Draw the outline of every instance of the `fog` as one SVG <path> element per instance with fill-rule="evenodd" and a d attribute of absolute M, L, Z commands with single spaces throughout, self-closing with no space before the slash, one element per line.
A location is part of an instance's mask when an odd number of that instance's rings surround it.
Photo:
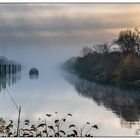
<path fill-rule="evenodd" d="M 85 4 L 58 4 L 60 5 L 54 4 L 1 4 L 0 7 L 0 55 L 4 55 L 10 59 L 14 59 L 22 64 L 26 67 L 30 67 L 35 66 L 37 67 L 44 66 L 48 67 L 57 65 L 63 62 L 70 57 L 79 55 L 80 49 L 84 46 L 88 46 L 92 47 L 94 43 L 95 44 L 103 42 L 110 42 L 117 37 L 119 31 L 128 28 L 138 27 L 139 23 L 139 16 L 140 14 L 139 5 L 131 4 L 132 5 L 115 4 L 91 4 L 93 5 Z"/>
<path fill-rule="evenodd" d="M 113 135 L 122 136 L 134 135 L 137 128 L 135 124 L 131 129 L 127 127 L 132 124 L 130 121 L 126 122 L 115 113 L 108 104 L 108 100 L 104 101 L 104 90 L 98 84 L 99 91 L 93 89 L 91 93 L 89 93 L 89 89 L 93 88 L 93 85 L 88 83 L 87 81 L 83 81 L 74 77 L 69 79 L 65 78 L 61 71 L 56 68 L 66 60 L 74 56 L 80 55 L 80 50 L 85 46 L 91 47 L 95 44 L 105 42 L 110 42 L 115 39 L 120 31 L 126 29 L 131 29 L 135 27 L 139 28 L 140 18 L 140 4 L 0 4 L 0 55 L 5 56 L 9 59 L 19 62 L 23 67 L 24 69 L 21 74 L 21 78 L 11 85 L 6 87 L 19 107 L 20 104 L 22 107 L 21 120 L 28 118 L 32 120 L 40 117 L 44 117 L 44 114 L 57 112 L 62 116 L 68 113 L 72 113 L 73 115 L 72 121 L 83 125 L 87 121 L 88 121 L 99 126 L 99 131 L 94 133 L 95 135 L 102 136 L 109 136 Z M 17 111 L 13 103 L 10 99 L 6 89 L 0 92 L 0 108 L 1 116 L 5 119 L 17 119 Z M 30 79 L 28 72 L 31 67 L 37 67 L 39 71 L 39 78 L 35 80 Z M 97 104 L 96 97 L 102 100 L 102 105 Z M 117 97 L 123 101 L 123 98 L 120 91 Z M 122 121 L 126 125 L 126 129 L 121 125 Z M 81 92 L 81 88 L 82 89 L 86 92 Z M 136 98 L 130 96 L 133 100 Z M 85 86 L 88 90 L 84 90 Z M 136 111 L 136 115 L 140 115 Z M 109 96 L 113 98 L 115 96 Z M 116 105 L 117 107 L 118 99 Z"/>

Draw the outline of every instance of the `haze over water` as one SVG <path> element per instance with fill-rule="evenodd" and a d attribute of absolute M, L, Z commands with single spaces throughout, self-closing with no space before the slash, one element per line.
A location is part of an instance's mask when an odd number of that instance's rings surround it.
<path fill-rule="evenodd" d="M 22 64 L 23 68 L 24 68 L 21 74 L 21 79 L 11 86 L 6 88 L 12 95 L 18 105 L 22 105 L 22 119 L 30 118 L 32 120 L 42 117 L 47 113 L 53 113 L 57 111 L 62 116 L 68 113 L 72 113 L 73 117 L 69 121 L 74 121 L 80 125 L 88 121 L 92 123 L 96 123 L 99 127 L 99 131 L 95 131 L 95 135 L 102 136 L 106 135 L 109 136 L 114 135 L 118 136 L 122 135 L 127 136 L 133 136 L 139 127 L 139 105 L 135 100 L 140 96 L 136 93 L 132 93 L 134 96 L 129 93 L 109 87 L 105 87 L 97 85 L 78 78 L 77 77 L 61 71 L 58 67 L 59 66 L 68 59 L 74 56 L 80 55 L 80 51 L 83 46 L 93 46 L 93 44 L 104 42 L 110 42 L 117 37 L 118 34 L 121 30 L 139 27 L 140 5 L 136 4 L 94 4 L 90 5 L 86 4 L 77 5 L 69 4 L 66 5 L 58 4 L 34 4 L 36 5 L 28 4 L 0 4 L 0 49 L 1 47 L 0 55 L 3 55 Z M 17 111 L 5 90 L 0 92 L 0 107 L 1 117 L 8 119 L 17 119 Z M 30 79 L 28 73 L 31 67 L 37 67 L 39 71 L 39 78 L 35 80 Z M 127 110 L 130 104 L 132 105 L 133 109 Z M 124 97 L 127 97 L 128 101 L 124 101 Z"/>

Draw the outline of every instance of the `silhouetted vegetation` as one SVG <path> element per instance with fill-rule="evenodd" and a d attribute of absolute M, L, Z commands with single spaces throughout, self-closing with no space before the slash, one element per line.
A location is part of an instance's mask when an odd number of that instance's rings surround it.
<path fill-rule="evenodd" d="M 91 135 L 92 130 L 98 129 L 98 126 L 96 125 L 92 125 L 88 122 L 80 128 L 73 124 L 66 123 L 69 117 L 73 116 L 70 113 L 60 119 L 56 111 L 55 114 L 55 115 L 50 114 L 46 114 L 46 115 L 45 119 L 41 119 L 40 117 L 37 123 L 34 123 L 27 119 L 23 122 L 23 124 L 18 131 L 19 131 L 19 133 L 18 137 L 93 137 L 92 133 Z M 0 122 L 0 135 L 3 137 L 17 137 L 16 126 L 14 121 L 10 119 L 8 125 L 1 117 Z M 47 121 L 47 119 L 48 118 L 52 121 Z"/>
<path fill-rule="evenodd" d="M 4 118 L 0 118 L 0 133 L 4 133 L 4 131 L 6 123 L 3 119 Z"/>
<path fill-rule="evenodd" d="M 124 30 L 126 31 L 121 31 L 116 40 L 115 40 L 110 44 L 106 43 L 95 45 L 91 48 L 87 47 L 84 47 L 81 52 L 82 56 L 77 57 L 73 63 L 70 60 L 65 63 L 64 67 L 68 70 L 72 72 L 77 74 L 79 77 L 84 78 L 90 81 L 95 81 L 102 84 L 108 84 L 115 85 L 121 87 L 125 87 L 130 88 L 134 87 L 136 88 L 140 88 L 140 35 L 137 29 L 133 31 L 131 30 Z"/>

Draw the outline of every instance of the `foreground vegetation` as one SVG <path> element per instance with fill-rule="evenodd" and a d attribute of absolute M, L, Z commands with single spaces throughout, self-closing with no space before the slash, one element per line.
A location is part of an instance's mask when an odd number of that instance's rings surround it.
<path fill-rule="evenodd" d="M 1 118 L 0 119 L 0 136 L 3 137 L 93 137 L 92 132 L 93 130 L 98 129 L 98 126 L 96 125 L 92 125 L 88 122 L 83 126 L 80 128 L 73 124 L 66 123 L 68 118 L 72 116 L 72 114 L 68 114 L 60 119 L 58 116 L 57 112 L 55 112 L 55 115 L 50 114 L 46 114 L 46 115 L 45 119 L 41 119 L 40 117 L 37 123 L 33 123 L 29 120 L 25 120 L 20 128 L 17 129 L 17 126 L 13 120 L 10 120 L 8 124 L 7 123 L 6 121 Z M 47 118 L 51 119 L 51 122 L 46 120 L 48 119 Z"/>
<path fill-rule="evenodd" d="M 110 44 L 106 43 L 95 45 L 92 48 L 88 47 L 84 47 L 82 51 L 81 50 L 82 56 L 77 57 L 69 60 L 64 64 L 64 68 L 70 71 L 71 72 L 75 73 L 80 77 L 86 79 L 90 81 L 94 81 L 103 84 L 109 84 L 121 87 L 134 88 L 140 88 L 140 32 L 137 29 L 133 30 L 129 30 L 121 31 L 118 36 L 118 38 L 111 43 Z"/>

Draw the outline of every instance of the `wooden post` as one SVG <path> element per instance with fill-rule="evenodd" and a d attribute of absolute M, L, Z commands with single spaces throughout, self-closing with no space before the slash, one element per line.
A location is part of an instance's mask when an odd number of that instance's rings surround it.
<path fill-rule="evenodd" d="M 20 127 L 19 129 L 20 125 L 20 121 L 21 109 L 21 104 L 18 111 L 19 111 L 18 114 L 19 112 L 18 116 L 18 120 L 17 131 L 17 137 L 21 136 L 20 135 Z"/>
<path fill-rule="evenodd" d="M 47 123 L 45 118 L 45 122 L 46 130 L 46 137 L 48 137 Z"/>
<path fill-rule="evenodd" d="M 15 63 L 15 75 L 17 72 L 17 65 Z"/>
<path fill-rule="evenodd" d="M 3 78 L 4 72 L 4 65 L 1 65 L 1 74 Z"/>
<path fill-rule="evenodd" d="M 2 75 L 2 65 L 0 63 L 0 79 Z"/>
<path fill-rule="evenodd" d="M 12 74 L 14 74 L 14 65 L 12 63 Z"/>
<path fill-rule="evenodd" d="M 4 68 L 3 73 L 5 78 L 6 76 L 6 64 L 3 65 Z"/>
<path fill-rule="evenodd" d="M 11 71 L 11 67 L 9 63 L 8 68 L 8 73 L 10 77 Z"/>

